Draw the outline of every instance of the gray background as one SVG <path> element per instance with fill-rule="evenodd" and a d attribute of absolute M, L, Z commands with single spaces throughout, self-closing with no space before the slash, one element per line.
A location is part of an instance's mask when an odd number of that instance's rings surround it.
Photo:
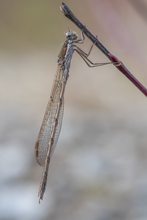
<path fill-rule="evenodd" d="M 65 108 L 62 131 L 50 166 L 47 189 L 43 202 L 39 206 L 37 196 L 42 170 L 35 161 L 34 146 L 49 96 L 53 79 L 56 71 L 57 56 L 64 41 L 66 32 L 69 28 L 80 33 L 74 25 L 63 16 L 59 9 L 61 1 L 17 0 L 0 0 L 0 7 L 0 123 L 0 220 L 44 220 L 48 219 L 55 220 L 69 219 L 74 220 L 80 219 L 89 220 L 146 220 L 147 216 L 147 159 L 147 99 L 112 65 L 96 68 L 88 68 L 78 56 L 74 55 L 72 62 L 70 73 L 65 95 Z M 120 58 L 143 84 L 147 85 L 147 70 L 146 56 L 147 46 L 146 42 L 147 34 L 146 13 L 147 1 L 96 0 L 74 1 L 66 1 L 75 13 L 106 46 L 113 53 Z M 94 62 L 107 62 L 106 58 L 95 48 L 90 56 Z M 86 52 L 89 48 L 91 43 L 87 39 L 82 47 Z"/>

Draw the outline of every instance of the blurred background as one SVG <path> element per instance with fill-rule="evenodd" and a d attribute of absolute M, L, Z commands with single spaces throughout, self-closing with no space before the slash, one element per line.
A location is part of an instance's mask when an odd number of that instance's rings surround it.
<path fill-rule="evenodd" d="M 41 0 L 0 0 L 0 114 L 0 220 L 44 220 L 48 219 L 53 220 L 75 220 L 80 219 L 89 220 L 147 220 L 147 214 L 147 101 L 146 97 L 131 84 L 113 65 L 109 65 L 97 68 L 88 68 L 78 55 L 74 54 L 70 71 L 70 75 L 65 92 L 65 109 L 62 129 L 56 149 L 50 167 L 47 187 L 44 199 L 39 206 L 37 194 L 40 182 L 42 169 L 35 161 L 34 148 L 35 143 L 49 97 L 52 83 L 56 72 L 57 57 L 65 38 L 66 31 L 70 28 L 80 34 L 79 30 L 68 20 L 62 14 L 59 9 L 61 1 Z M 87 0 L 72 1 L 65 1 L 78 17 L 100 40 L 108 49 L 122 60 L 134 75 L 147 87 L 147 6 L 147 0 Z M 90 59 L 96 62 L 105 62 L 109 61 L 94 47 Z M 86 51 L 90 48 L 91 43 L 87 38 L 82 48 Z"/>

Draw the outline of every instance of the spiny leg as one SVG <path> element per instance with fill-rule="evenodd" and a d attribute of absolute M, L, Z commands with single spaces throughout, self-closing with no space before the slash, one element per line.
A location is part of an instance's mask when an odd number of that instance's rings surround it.
<path fill-rule="evenodd" d="M 87 55 L 86 57 L 82 50 L 78 47 L 76 47 L 75 50 L 81 57 L 89 67 L 96 67 L 105 65 L 110 64 L 112 64 L 112 62 L 108 62 L 98 63 L 93 63 L 89 58 L 88 60 Z"/>
<path fill-rule="evenodd" d="M 81 37 L 75 41 L 75 43 L 79 43 L 80 44 L 84 43 L 85 39 L 85 36 L 82 30 L 81 33 Z"/>
<path fill-rule="evenodd" d="M 81 32 L 81 38 L 80 38 L 76 41 L 74 42 L 76 43 L 80 43 L 80 44 L 84 43 L 85 39 L 85 37 L 84 32 Z M 84 50 L 83 52 L 87 58 L 89 56 L 93 48 L 94 44 L 95 43 L 93 43 L 90 48 L 88 52 L 86 53 Z"/>

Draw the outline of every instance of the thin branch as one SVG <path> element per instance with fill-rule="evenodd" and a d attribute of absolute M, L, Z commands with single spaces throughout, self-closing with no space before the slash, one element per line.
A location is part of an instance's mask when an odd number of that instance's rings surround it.
<path fill-rule="evenodd" d="M 64 3 L 62 3 L 62 5 L 60 8 L 61 10 L 67 18 L 71 20 L 88 38 L 93 42 L 93 44 L 100 49 L 114 65 L 117 69 L 131 81 L 146 97 L 147 95 L 147 88 L 137 79 L 133 76 L 133 75 L 121 61 L 115 56 L 111 53 L 109 51 L 98 39 L 98 38 L 93 35 L 87 28 L 86 26 L 82 24 L 80 20 L 75 16 L 68 6 Z"/>

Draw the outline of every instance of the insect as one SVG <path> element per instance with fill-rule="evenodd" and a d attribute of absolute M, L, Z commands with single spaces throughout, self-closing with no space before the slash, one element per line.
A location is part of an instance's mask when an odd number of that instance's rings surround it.
<path fill-rule="evenodd" d="M 45 113 L 43 120 L 38 137 L 35 147 L 36 157 L 38 164 L 43 167 L 43 174 L 38 194 L 39 198 L 39 203 L 42 199 L 46 188 L 48 173 L 49 166 L 52 154 L 57 143 L 61 128 L 63 116 L 64 106 L 64 94 L 66 85 L 69 75 L 69 71 L 72 58 L 74 52 L 77 52 L 86 63 L 90 67 L 94 67 L 112 63 L 113 62 L 101 63 L 93 63 L 88 57 L 92 49 L 94 44 L 92 44 L 88 53 L 86 53 L 76 45 L 83 43 L 85 38 L 84 34 L 82 33 L 80 39 L 75 32 L 69 31 L 66 34 L 66 39 L 61 50 L 59 54 L 57 64 L 57 70 L 50 97 Z"/>

